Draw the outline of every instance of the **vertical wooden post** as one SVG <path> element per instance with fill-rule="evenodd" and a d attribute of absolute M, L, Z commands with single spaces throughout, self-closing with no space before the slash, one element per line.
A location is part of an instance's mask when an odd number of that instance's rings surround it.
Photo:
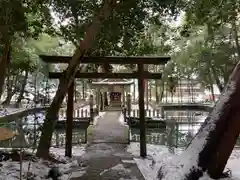
<path fill-rule="evenodd" d="M 131 113 L 131 96 L 129 93 L 127 96 L 127 113 L 128 119 L 130 119 Z M 128 142 L 130 145 L 131 139 L 131 123 L 127 122 L 128 126 L 129 124 L 128 137 Z"/>
<path fill-rule="evenodd" d="M 97 109 L 98 109 L 98 90 L 96 88 L 95 96 L 95 100 Z"/>
<path fill-rule="evenodd" d="M 136 96 L 136 85 L 135 80 L 134 78 L 133 91 L 133 101 L 135 104 Z"/>
<path fill-rule="evenodd" d="M 143 94 L 145 94 L 146 104 L 146 108 L 149 109 L 149 96 L 148 83 L 148 79 L 145 79 L 144 82 L 144 89 L 146 89 L 145 93 Z M 147 65 L 143 65 L 143 70 L 148 72 L 148 65 L 146 64 Z"/>
<path fill-rule="evenodd" d="M 146 136 L 145 121 L 145 117 L 144 100 L 144 80 L 142 76 L 142 75 L 144 72 L 144 68 L 143 64 L 138 64 L 138 75 L 139 73 L 138 83 L 139 101 L 139 110 L 140 128 L 140 155 L 141 157 L 145 157 L 147 156 L 146 149 Z"/>
<path fill-rule="evenodd" d="M 129 93 L 127 96 L 127 114 L 129 118 L 131 114 L 131 96 Z"/>
<path fill-rule="evenodd" d="M 101 99 L 100 90 L 101 89 L 97 88 L 97 92 L 98 106 L 98 112 L 100 112 L 101 103 Z"/>
<path fill-rule="evenodd" d="M 73 112 L 74 106 L 73 108 L 74 98 L 74 81 L 69 88 L 68 91 L 68 95 L 67 108 L 67 112 L 66 129 L 66 135 L 65 152 L 65 156 L 71 157 L 72 155 L 72 136 L 73 120 Z"/>
<path fill-rule="evenodd" d="M 92 123 L 94 118 L 93 105 L 93 95 L 90 95 L 89 101 L 90 111 L 90 116 Z"/>
<path fill-rule="evenodd" d="M 122 103 L 123 107 L 126 107 L 126 101 L 125 97 L 126 99 L 125 94 L 125 87 L 123 87 L 123 92 L 122 90 L 123 94 L 122 92 L 123 97 L 122 95 L 123 99 L 123 105 Z"/>

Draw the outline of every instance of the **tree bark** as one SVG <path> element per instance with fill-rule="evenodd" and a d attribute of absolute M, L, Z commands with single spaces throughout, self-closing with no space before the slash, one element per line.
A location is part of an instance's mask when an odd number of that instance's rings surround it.
<path fill-rule="evenodd" d="M 17 84 L 18 76 L 13 76 L 11 80 L 10 77 L 10 75 L 8 75 L 7 78 L 7 95 L 6 99 L 1 103 L 4 105 L 9 105 L 13 96 L 17 91 L 18 89 Z"/>
<path fill-rule="evenodd" d="M 155 94 L 156 104 L 160 103 L 159 102 L 158 89 L 158 84 L 156 79 L 155 81 Z"/>
<path fill-rule="evenodd" d="M 77 48 L 64 74 L 60 79 L 60 82 L 55 96 L 46 114 L 46 118 L 43 125 L 43 128 L 38 147 L 36 155 L 43 158 L 48 158 L 49 153 L 49 149 L 51 145 L 51 141 L 53 132 L 55 127 L 58 116 L 58 112 L 68 89 L 73 81 L 79 65 L 85 54 L 92 46 L 103 25 L 103 22 L 108 19 L 117 4 L 117 0 L 105 0 L 103 5 L 99 13 L 93 20 L 89 27 L 87 28 L 84 39 L 80 44 L 80 48 Z"/>
<path fill-rule="evenodd" d="M 196 135 L 191 142 L 184 153 L 182 155 L 181 159 L 186 158 L 191 162 L 185 162 L 192 165 L 192 167 L 187 166 L 190 172 L 181 175 L 180 179 L 192 179 L 196 180 L 200 178 L 203 174 L 203 172 L 207 172 L 211 178 L 216 179 L 220 178 L 230 155 L 239 136 L 240 130 L 240 110 L 239 112 L 240 102 L 239 100 L 240 96 L 240 63 L 238 63 L 233 72 L 219 100 L 215 106 L 213 110 L 208 116 Z M 172 170 L 170 174 L 164 173 L 166 174 L 161 173 L 163 167 L 160 168 L 159 175 L 159 179 L 161 179 L 172 176 Z M 179 168 L 179 172 L 185 170 L 183 167 L 183 169 Z M 192 164 L 191 160 L 194 160 L 194 163 Z"/>
<path fill-rule="evenodd" d="M 27 84 L 28 75 L 28 71 L 26 69 L 23 81 L 21 85 L 20 93 L 17 100 L 16 105 L 16 107 L 20 107 L 18 106 L 20 105 L 23 98 L 24 98 L 24 94 L 25 88 Z"/>
<path fill-rule="evenodd" d="M 220 81 L 220 80 L 214 67 L 212 65 L 211 67 L 211 71 L 212 69 L 213 76 L 217 85 L 219 89 L 220 93 L 222 92 L 224 88 Z"/>
<path fill-rule="evenodd" d="M 215 97 L 213 85 L 211 83 L 210 88 L 212 96 L 212 101 L 216 102 L 215 101 Z"/>
<path fill-rule="evenodd" d="M 237 29 L 236 22 L 235 19 L 232 23 L 232 26 L 233 34 L 236 46 L 237 51 L 236 51 L 238 55 L 238 60 L 240 60 L 240 47 L 238 35 L 238 30 Z"/>
<path fill-rule="evenodd" d="M 7 70 L 8 66 L 10 62 L 10 42 L 8 42 L 5 44 L 4 53 L 3 57 L 0 58 L 0 65 L 1 69 L 0 74 L 0 97 L 2 96 L 4 84 Z"/>
<path fill-rule="evenodd" d="M 164 85 L 165 87 L 164 82 L 165 81 L 161 80 L 160 89 L 160 93 L 159 91 L 158 97 L 159 99 L 158 100 L 160 104 L 162 101 L 162 99 L 164 95 L 164 87 L 165 89 Z M 166 97 L 167 99 L 167 96 Z"/>

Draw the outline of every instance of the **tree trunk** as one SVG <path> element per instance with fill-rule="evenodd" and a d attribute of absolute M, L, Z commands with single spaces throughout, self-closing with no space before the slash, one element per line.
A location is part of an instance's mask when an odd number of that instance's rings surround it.
<path fill-rule="evenodd" d="M 212 96 L 212 101 L 216 102 L 215 101 L 215 97 L 213 85 L 210 85 L 210 88 Z"/>
<path fill-rule="evenodd" d="M 73 81 L 79 65 L 85 54 L 90 49 L 98 35 L 103 25 L 103 22 L 108 19 L 117 4 L 117 0 L 105 0 L 103 5 L 98 15 L 94 18 L 92 22 L 87 29 L 85 35 L 84 40 L 80 44 L 80 48 L 77 48 L 64 74 L 60 79 L 60 82 L 55 96 L 46 114 L 46 118 L 43 125 L 43 128 L 38 147 L 36 155 L 39 157 L 48 158 L 49 153 L 49 149 L 51 145 L 51 141 L 53 132 L 55 127 L 58 116 L 58 112 L 68 89 Z"/>
<path fill-rule="evenodd" d="M 238 36 L 238 32 L 236 24 L 236 23 L 235 19 L 232 23 L 232 26 L 233 34 L 236 46 L 237 51 L 236 51 L 238 55 L 238 60 L 240 60 L 240 46 Z"/>
<path fill-rule="evenodd" d="M 24 98 L 24 94 L 25 88 L 27 84 L 28 75 L 28 71 L 26 69 L 23 81 L 21 85 L 20 93 L 17 100 L 16 105 L 16 107 L 20 107 L 18 106 L 20 105 L 23 98 Z"/>
<path fill-rule="evenodd" d="M 3 102 L 2 101 L 2 105 L 9 105 L 13 96 L 17 91 L 17 80 L 18 78 L 13 76 L 11 80 L 10 77 L 10 75 L 8 75 L 7 78 L 7 96 Z"/>
<path fill-rule="evenodd" d="M 162 79 L 161 81 L 161 85 L 160 90 L 161 90 L 158 96 L 159 98 L 159 100 L 158 100 L 160 104 L 162 101 L 162 99 L 164 95 L 164 87 L 165 89 L 164 85 L 164 81 Z M 167 99 L 167 96 L 166 97 Z"/>
<path fill-rule="evenodd" d="M 186 171 L 186 167 L 182 165 L 183 169 L 178 167 L 178 175 L 182 173 L 183 171 L 187 173 L 181 175 L 178 179 L 192 179 L 196 180 L 200 178 L 203 174 L 203 172 L 207 172 L 211 178 L 216 179 L 220 178 L 230 155 L 239 136 L 240 130 L 240 110 L 239 112 L 240 102 L 239 100 L 240 96 L 240 63 L 238 63 L 231 76 L 219 100 L 213 109 L 213 110 L 208 116 L 196 135 L 190 143 L 185 152 L 180 155 L 182 159 L 186 158 L 184 162 L 186 163 L 189 171 Z M 167 179 L 167 177 L 172 177 L 172 170 L 171 173 L 161 173 L 168 169 L 161 167 L 159 173 L 159 179 Z"/>
<path fill-rule="evenodd" d="M 217 85 L 219 89 L 220 93 L 222 92 L 224 88 L 220 81 L 220 80 L 214 67 L 212 65 L 211 67 L 211 71 L 212 69 L 213 76 Z"/>
<path fill-rule="evenodd" d="M 159 104 L 159 100 L 158 91 L 158 83 L 156 79 L 155 81 L 155 94 L 156 104 Z"/>
<path fill-rule="evenodd" d="M 216 155 L 219 160 L 218 162 L 222 162 L 227 160 L 230 155 L 232 150 L 239 135 L 239 129 L 240 131 L 239 124 L 232 129 L 228 129 L 230 124 L 233 122 L 239 122 L 239 110 L 240 103 L 238 100 L 240 97 L 240 64 L 238 64 L 234 70 L 223 93 L 220 98 L 213 111 L 208 117 L 205 122 L 205 126 L 203 125 L 193 143 L 192 146 L 197 143 L 197 138 L 201 136 L 204 132 L 204 127 L 205 130 L 211 126 L 211 121 L 215 121 L 216 126 L 210 131 L 205 144 L 201 152 L 199 152 L 199 166 L 205 169 L 210 168 L 212 172 L 216 175 L 214 170 L 219 168 L 217 164 L 211 164 L 214 162 Z M 224 151 L 220 153 L 218 148 L 222 142 L 226 143 Z M 228 134 L 225 132 L 231 132 L 228 136 L 229 139 L 226 138 L 223 142 L 224 134 Z M 218 114 L 216 119 L 213 118 Z M 230 134 L 234 135 L 234 139 Z M 209 165 L 215 166 L 211 168 Z M 224 165 L 225 168 L 226 161 Z"/>
<path fill-rule="evenodd" d="M 9 42 L 5 44 L 4 53 L 3 57 L 0 58 L 0 65 L 1 69 L 0 74 L 0 98 L 3 92 L 3 90 L 6 74 L 7 70 L 10 60 L 10 42 Z"/>

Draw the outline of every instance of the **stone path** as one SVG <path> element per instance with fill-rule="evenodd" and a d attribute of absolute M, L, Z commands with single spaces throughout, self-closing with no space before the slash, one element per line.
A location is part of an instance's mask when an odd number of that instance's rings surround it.
<path fill-rule="evenodd" d="M 125 150 L 128 144 L 128 127 L 121 125 L 118 121 L 119 115 L 120 117 L 120 112 L 107 112 L 103 118 L 99 119 L 97 124 L 92 130 L 92 134 L 89 140 L 89 144 L 87 145 L 86 152 L 82 158 L 83 163 L 86 167 L 86 171 L 81 177 L 71 178 L 71 180 L 144 180 L 144 179 L 135 162 L 132 155 Z"/>

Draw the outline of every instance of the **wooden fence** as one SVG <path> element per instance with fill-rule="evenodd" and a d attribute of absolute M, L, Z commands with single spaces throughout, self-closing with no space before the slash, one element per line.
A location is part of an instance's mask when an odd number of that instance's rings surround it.
<path fill-rule="evenodd" d="M 82 118 L 91 117 L 90 113 L 90 109 L 82 108 L 83 109 L 74 110 L 73 113 L 73 118 Z M 67 115 L 67 110 L 63 109 L 60 109 L 59 114 L 59 119 L 61 116 L 61 119 L 66 119 Z"/>

